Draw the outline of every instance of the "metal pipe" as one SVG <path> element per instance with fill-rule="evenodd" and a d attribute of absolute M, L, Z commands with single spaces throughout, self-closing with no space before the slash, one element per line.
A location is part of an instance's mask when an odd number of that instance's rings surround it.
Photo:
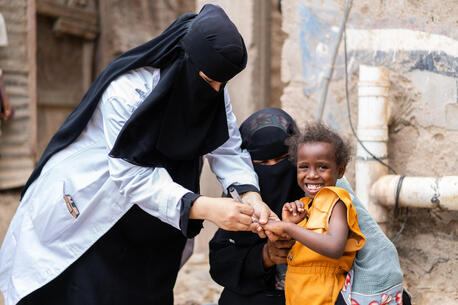
<path fill-rule="evenodd" d="M 352 4 L 352 0 L 347 0 L 343 18 L 337 37 L 338 37 L 336 43 L 334 47 L 332 56 L 329 68 L 323 79 L 323 83 L 322 87 L 323 87 L 316 121 L 321 122 L 324 111 L 328 90 L 330 81 L 332 77 L 334 69 L 336 59 L 340 44 L 342 37 L 346 24 Z"/>
<path fill-rule="evenodd" d="M 458 176 L 445 176 L 443 177 L 404 177 L 400 191 L 398 201 L 398 207 L 431 208 L 437 207 L 446 210 L 458 210 Z M 377 180 L 371 189 L 370 195 L 378 204 L 386 206 L 394 206 L 396 202 L 396 190 L 400 175 L 386 175 Z"/>
<path fill-rule="evenodd" d="M 388 119 L 388 96 L 390 84 L 388 76 L 388 70 L 382 67 L 374 67 L 361 65 L 359 72 L 358 95 L 358 120 L 357 135 L 361 142 L 372 154 L 371 156 L 358 142 L 355 172 L 356 192 L 361 201 L 365 203 L 367 209 L 373 218 L 380 224 L 388 221 L 388 216 L 386 208 L 377 204 L 370 195 L 370 190 L 374 182 L 388 173 L 388 168 L 373 157 L 373 156 L 387 163 Z"/>

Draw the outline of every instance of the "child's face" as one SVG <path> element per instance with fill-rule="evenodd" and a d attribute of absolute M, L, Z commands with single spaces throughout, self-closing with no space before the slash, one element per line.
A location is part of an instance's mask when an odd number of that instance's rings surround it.
<path fill-rule="evenodd" d="M 334 145 L 326 142 L 311 142 L 298 145 L 297 160 L 297 180 L 298 184 L 304 191 L 308 197 L 313 198 L 323 186 L 335 186 L 336 181 L 343 176 L 345 169 L 345 164 L 338 166 L 336 162 Z"/>

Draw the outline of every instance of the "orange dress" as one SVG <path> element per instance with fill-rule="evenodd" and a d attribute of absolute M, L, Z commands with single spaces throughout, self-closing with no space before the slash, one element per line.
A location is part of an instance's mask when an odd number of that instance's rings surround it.
<path fill-rule="evenodd" d="M 305 197 L 300 199 L 304 204 L 309 216 L 298 224 L 300 226 L 309 230 L 322 234 L 326 234 L 328 230 L 329 219 L 333 208 L 336 202 L 340 199 L 347 207 L 347 221 L 349 229 L 349 236 L 345 248 L 343 256 L 338 259 L 333 259 L 317 253 L 298 242 L 290 250 L 287 261 L 288 265 L 286 274 L 285 287 L 286 305 L 322 305 L 326 304 L 333 305 L 337 299 L 338 295 L 344 284 L 347 272 L 351 269 L 357 250 L 361 249 L 365 243 L 365 238 L 359 228 L 357 220 L 357 213 L 352 204 L 350 196 L 346 190 L 336 187 L 324 187 L 318 192 L 313 200 L 311 207 L 308 207 L 312 199 Z"/>

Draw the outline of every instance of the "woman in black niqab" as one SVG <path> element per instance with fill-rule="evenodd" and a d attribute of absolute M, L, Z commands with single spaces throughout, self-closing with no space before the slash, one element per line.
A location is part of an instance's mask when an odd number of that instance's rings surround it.
<path fill-rule="evenodd" d="M 76 140 L 87 126 L 106 88 L 118 77 L 134 69 L 149 66 L 160 69 L 160 79 L 156 86 L 129 118 L 119 133 L 109 155 L 143 167 L 164 167 L 175 182 L 195 193 L 186 193 L 181 200 L 180 231 L 150 215 L 134 204 L 115 225 L 71 265 L 50 282 L 23 298 L 19 304 L 76 304 L 96 305 L 105 304 L 173 304 L 173 290 L 186 237 L 196 235 L 201 227 L 202 220 L 189 219 L 189 230 L 188 219 L 192 202 L 198 197 L 201 156 L 212 151 L 229 139 L 223 85 L 246 67 L 247 52 L 241 35 L 222 9 L 214 5 L 205 5 L 199 14 L 186 14 L 179 18 L 158 37 L 125 53 L 111 62 L 89 89 L 78 106 L 69 116 L 51 140 L 23 190 L 22 195 L 39 176 L 47 161 L 55 154 L 64 149 Z M 217 91 L 199 75 L 201 71 L 211 80 L 222 83 L 221 89 Z"/>
<path fill-rule="evenodd" d="M 291 163 L 287 156 L 288 152 L 288 146 L 284 143 L 287 138 L 296 133 L 297 129 L 295 122 L 285 111 L 277 108 L 267 108 L 254 113 L 241 124 L 240 129 L 242 140 L 242 148 L 245 148 L 250 153 L 255 171 L 258 175 L 261 192 L 261 196 L 277 215 L 281 215 L 281 210 L 284 203 L 293 201 L 303 196 L 303 192 L 297 184 L 297 171 L 295 165 Z M 271 165 L 266 165 L 266 160 L 274 160 Z"/>
<path fill-rule="evenodd" d="M 247 52 L 243 40 L 236 27 L 220 7 L 206 4 L 198 14 L 184 14 L 173 23 L 158 37 L 123 54 L 111 62 L 90 87 L 81 102 L 69 116 L 51 140 L 22 191 L 22 197 L 30 185 L 40 174 L 43 167 L 52 156 L 75 141 L 87 125 L 104 91 L 111 82 L 123 73 L 140 67 L 149 66 L 161 69 L 161 77 L 157 86 L 130 118 L 123 127 L 111 151 L 109 156 L 120 158 L 140 166 L 161 166 L 166 168 L 176 182 L 195 192 L 198 192 L 199 166 L 199 157 L 217 148 L 228 139 L 228 135 L 223 88 L 217 92 L 199 76 L 199 70 L 213 80 L 224 84 L 245 68 L 247 61 Z"/>
<path fill-rule="evenodd" d="M 279 272 L 283 272 L 283 269 L 275 267 L 265 268 L 263 261 L 263 248 L 268 242 L 249 232 L 231 232 L 219 229 L 210 243 L 210 272 L 214 280 L 225 288 L 224 289 L 219 300 L 220 305 L 232 304 L 249 305 L 285 305 L 283 290 L 278 290 L 278 284 Z M 296 166 L 287 158 L 288 146 L 284 143 L 287 138 L 296 133 L 297 129 L 295 122 L 285 111 L 277 108 L 267 108 L 256 112 L 249 117 L 241 124 L 240 129 L 242 140 L 242 147 L 250 153 L 255 171 L 258 176 L 261 195 L 263 199 L 276 214 L 281 216 L 281 211 L 284 203 L 296 200 L 304 196 L 303 190 L 300 189 L 297 183 L 297 173 Z"/>

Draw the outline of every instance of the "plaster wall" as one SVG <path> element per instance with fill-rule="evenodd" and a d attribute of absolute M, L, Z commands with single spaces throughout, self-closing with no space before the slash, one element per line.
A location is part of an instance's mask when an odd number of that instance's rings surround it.
<path fill-rule="evenodd" d="M 347 26 L 347 47 L 349 80 L 349 96 L 352 122 L 356 129 L 357 111 L 358 68 L 360 64 L 387 67 L 390 71 L 390 88 L 389 163 L 400 174 L 411 176 L 435 176 L 458 175 L 458 133 L 457 126 L 458 110 L 457 87 L 458 47 L 456 21 L 458 5 L 455 1 L 442 1 L 439 6 L 436 2 L 426 1 L 365 0 L 354 1 Z M 283 22 L 282 27 L 288 36 L 283 46 L 281 80 L 287 84 L 281 99 L 282 107 L 296 119 L 300 126 L 316 117 L 321 94 L 322 80 L 329 66 L 331 50 L 336 40 L 345 4 L 344 0 L 282 0 Z M 415 304 L 458 304 L 457 290 L 458 282 L 456 274 L 458 251 L 458 213 L 452 211 L 410 209 L 406 229 L 396 243 L 405 275 L 405 284 L 414 295 Z M 356 148 L 356 141 L 351 132 L 347 110 L 344 82 L 343 42 L 340 47 L 333 77 L 330 86 L 323 120 L 351 140 Z M 393 236 L 399 228 L 404 216 L 396 218 L 391 217 L 387 236 Z M 354 186 L 354 163 L 350 163 L 346 175 Z"/>

